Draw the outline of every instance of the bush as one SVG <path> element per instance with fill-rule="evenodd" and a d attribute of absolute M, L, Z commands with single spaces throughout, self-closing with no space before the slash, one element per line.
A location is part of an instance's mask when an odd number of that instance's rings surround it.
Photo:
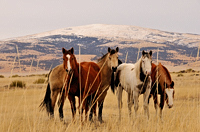
<path fill-rule="evenodd" d="M 188 69 L 187 68 L 186 73 L 196 72 L 192 69 Z"/>
<path fill-rule="evenodd" d="M 18 87 L 23 88 L 27 85 L 23 82 L 18 80 L 14 81 L 10 84 L 10 87 Z"/>
<path fill-rule="evenodd" d="M 183 75 L 184 74 L 180 73 L 176 76 L 178 77 L 182 77 Z"/>
<path fill-rule="evenodd" d="M 0 75 L 0 78 L 4 78 L 4 76 L 2 75 Z"/>
<path fill-rule="evenodd" d="M 21 77 L 18 75 L 14 75 L 11 77 Z"/>
<path fill-rule="evenodd" d="M 45 82 L 45 79 L 41 78 L 37 80 L 33 83 L 36 84 L 41 84 Z"/>

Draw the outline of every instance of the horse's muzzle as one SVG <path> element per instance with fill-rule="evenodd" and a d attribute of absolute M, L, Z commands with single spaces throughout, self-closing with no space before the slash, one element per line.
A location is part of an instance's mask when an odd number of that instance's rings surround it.
<path fill-rule="evenodd" d="M 172 105 L 168 105 L 168 108 L 172 108 L 173 107 L 173 103 Z"/>
<path fill-rule="evenodd" d="M 149 76 L 151 75 L 151 70 L 150 72 L 146 71 L 146 75 Z"/>
<path fill-rule="evenodd" d="M 72 69 L 68 70 L 67 68 L 66 71 L 69 75 L 74 71 Z"/>
<path fill-rule="evenodd" d="M 116 72 L 117 68 L 118 67 L 112 67 L 113 72 Z"/>

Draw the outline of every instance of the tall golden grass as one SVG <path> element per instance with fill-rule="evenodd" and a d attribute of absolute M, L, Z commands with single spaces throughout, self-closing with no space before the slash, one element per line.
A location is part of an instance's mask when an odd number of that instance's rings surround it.
<path fill-rule="evenodd" d="M 123 99 L 122 118 L 120 123 L 118 120 L 118 116 L 117 97 L 109 90 L 104 104 L 103 115 L 104 123 L 100 124 L 94 116 L 94 122 L 86 122 L 80 123 L 79 119 L 79 115 L 77 111 L 76 117 L 76 121 L 72 123 L 72 117 L 70 105 L 68 100 L 65 101 L 64 112 L 64 121 L 60 121 L 58 113 L 58 107 L 55 108 L 55 119 L 50 119 L 45 111 L 40 111 L 39 106 L 44 96 L 46 89 L 46 84 L 33 84 L 34 81 L 42 76 L 28 77 L 20 77 L 19 79 L 25 80 L 27 88 L 25 89 L 10 89 L 3 87 L 10 82 L 10 78 L 2 78 L 0 81 L 0 129 L 2 132 L 7 131 L 41 131 L 39 132 L 48 131 L 88 131 L 86 132 L 95 131 L 192 131 L 196 132 L 200 130 L 200 113 L 199 109 L 200 105 L 200 99 L 199 101 L 200 94 L 198 89 L 200 88 L 200 77 L 193 73 L 183 73 L 183 77 L 177 77 L 177 73 L 172 73 L 172 77 L 175 82 L 175 93 L 174 108 L 168 109 L 166 105 L 163 111 L 163 119 L 161 120 L 158 115 L 156 116 L 155 111 L 152 98 L 149 105 L 150 109 L 150 118 L 148 121 L 143 112 L 142 101 L 142 95 L 140 98 L 138 116 L 136 119 L 134 115 L 134 110 L 132 107 L 132 114 L 131 118 L 128 117 L 127 96 L 125 91 L 123 94 Z M 11 80 L 17 79 L 19 78 L 11 78 Z"/>

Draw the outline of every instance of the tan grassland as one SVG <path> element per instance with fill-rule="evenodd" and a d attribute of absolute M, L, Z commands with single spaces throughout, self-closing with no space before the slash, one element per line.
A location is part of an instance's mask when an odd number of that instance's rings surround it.
<path fill-rule="evenodd" d="M 109 90 L 104 104 L 103 115 L 104 123 L 100 124 L 95 116 L 94 122 L 86 122 L 80 123 L 80 119 L 77 111 L 76 117 L 76 121 L 72 123 L 72 117 L 68 99 L 65 101 L 64 112 L 64 121 L 60 121 L 58 114 L 58 108 L 56 105 L 55 112 L 55 119 L 50 119 L 45 111 L 40 111 L 39 106 L 44 96 L 46 89 L 46 84 L 33 84 L 33 82 L 39 78 L 46 78 L 43 76 L 21 77 L 13 78 L 0 78 L 0 131 L 5 132 L 9 131 L 14 132 L 18 131 L 23 132 L 31 131 L 46 132 L 56 131 L 60 132 L 65 131 L 75 131 L 88 132 L 95 131 L 100 132 L 104 131 L 115 132 L 119 132 L 123 131 L 127 132 L 132 131 L 141 132 L 159 132 L 164 131 L 162 132 L 172 131 L 177 132 L 177 131 L 181 132 L 185 131 L 196 132 L 200 131 L 200 77 L 199 73 L 182 73 L 183 76 L 177 77 L 178 73 L 171 73 L 172 77 L 175 83 L 175 91 L 174 108 L 169 109 L 165 105 L 163 112 L 163 116 L 162 121 L 159 117 L 157 113 L 157 117 L 153 104 L 152 98 L 149 105 L 150 111 L 150 116 L 149 120 L 144 116 L 142 104 L 142 96 L 140 96 L 139 109 L 138 117 L 135 119 L 134 111 L 134 107 L 132 107 L 132 115 L 130 119 L 128 116 L 127 99 L 127 95 L 124 91 L 123 95 L 123 99 L 122 118 L 121 122 L 118 121 L 118 113 L 117 100 L 116 96 Z M 22 89 L 18 88 L 14 88 L 8 89 L 7 85 L 14 80 L 23 80 L 26 84 L 26 88 Z"/>

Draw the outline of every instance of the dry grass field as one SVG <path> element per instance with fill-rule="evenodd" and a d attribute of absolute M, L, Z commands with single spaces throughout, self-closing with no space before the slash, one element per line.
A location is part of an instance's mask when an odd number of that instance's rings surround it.
<path fill-rule="evenodd" d="M 128 117 L 127 99 L 127 95 L 124 91 L 123 95 L 123 99 L 122 118 L 121 122 L 118 121 L 118 116 L 117 97 L 109 90 L 104 104 L 103 115 L 104 123 L 100 124 L 95 117 L 93 122 L 85 122 L 81 123 L 78 112 L 77 111 L 76 117 L 76 121 L 71 123 L 72 117 L 68 99 L 65 101 L 64 112 L 64 121 L 60 121 L 58 114 L 58 108 L 56 105 L 55 112 L 55 119 L 50 119 L 47 115 L 46 111 L 40 111 L 39 106 L 44 96 L 46 89 L 46 83 L 42 84 L 34 84 L 33 82 L 39 78 L 46 78 L 43 76 L 21 77 L 11 78 L 0 78 L 0 131 L 5 132 L 9 131 L 13 132 L 21 131 L 19 132 L 36 131 L 40 132 L 47 131 L 49 132 L 54 131 L 60 131 L 58 132 L 67 131 L 86 131 L 88 132 L 93 131 L 97 131 L 101 132 L 103 131 L 118 132 L 124 131 L 149 132 L 153 131 L 164 132 L 171 131 L 178 132 L 176 131 L 184 132 L 182 131 L 196 132 L 200 131 L 200 75 L 194 75 L 194 73 L 182 73 L 183 76 L 178 77 L 178 73 L 172 73 L 172 78 L 175 83 L 175 91 L 174 108 L 169 109 L 165 105 L 163 112 L 163 119 L 161 120 L 158 115 L 156 116 L 154 107 L 153 106 L 153 101 L 151 98 L 149 107 L 150 109 L 150 118 L 149 120 L 144 116 L 142 104 L 142 96 L 140 96 L 139 109 L 138 116 L 136 119 L 134 113 L 134 109 L 132 106 L 132 113 L 133 113 L 131 118 Z M 14 80 L 23 80 L 26 84 L 26 88 L 10 88 L 9 90 L 7 86 Z"/>

